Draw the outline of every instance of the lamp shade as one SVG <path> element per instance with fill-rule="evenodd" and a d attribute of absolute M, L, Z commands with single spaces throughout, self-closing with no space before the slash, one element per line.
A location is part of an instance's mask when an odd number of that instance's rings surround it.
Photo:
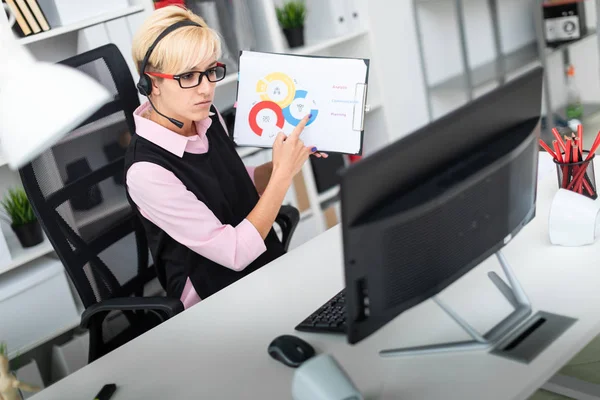
<path fill-rule="evenodd" d="M 15 73 L 11 74 L 11 79 L 0 78 L 0 146 L 10 168 L 17 169 L 29 162 L 56 143 L 67 133 L 75 128 L 111 99 L 111 95 L 100 83 L 78 70 L 59 64 L 35 62 L 25 64 Z"/>

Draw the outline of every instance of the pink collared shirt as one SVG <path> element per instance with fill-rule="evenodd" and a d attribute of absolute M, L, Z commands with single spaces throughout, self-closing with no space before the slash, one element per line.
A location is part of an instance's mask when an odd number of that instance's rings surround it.
<path fill-rule="evenodd" d="M 129 194 L 143 216 L 167 233 L 170 237 L 199 254 L 227 268 L 240 272 L 266 250 L 265 243 L 256 228 L 246 218 L 237 226 L 222 224 L 212 211 L 191 192 L 185 186 L 173 173 L 158 165 L 148 162 L 136 162 L 127 170 L 126 181 Z M 175 155 L 182 157 L 185 152 L 199 154 L 207 152 L 208 144 L 206 133 L 212 123 L 211 117 L 196 122 L 197 135 L 190 137 L 180 135 L 142 116 L 150 107 L 150 103 L 144 103 L 134 113 L 137 134 Z M 188 277 L 180 299 L 186 309 L 201 300 Z M 254 183 L 254 167 L 247 167 L 248 172 Z M 222 116 L 217 112 L 220 121 L 227 132 Z"/>

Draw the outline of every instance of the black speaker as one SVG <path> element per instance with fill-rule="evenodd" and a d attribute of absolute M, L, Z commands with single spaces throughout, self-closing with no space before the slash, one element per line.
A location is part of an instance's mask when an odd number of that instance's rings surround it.
<path fill-rule="evenodd" d="M 329 154 L 328 158 L 321 158 L 311 157 L 310 160 L 314 175 L 318 193 L 322 193 L 339 184 L 339 180 L 338 171 L 345 167 L 344 155 L 340 154 Z"/>
<path fill-rule="evenodd" d="M 103 202 L 103 197 L 97 184 L 88 187 L 86 192 L 71 197 L 70 202 L 73 209 L 79 211 L 83 211 L 91 209 L 97 206 Z M 80 158 L 66 165 L 66 170 L 68 178 L 66 184 L 70 183 L 87 175 L 92 172 L 91 168 L 88 162 L 85 158 Z"/>
<path fill-rule="evenodd" d="M 112 142 L 104 146 L 103 150 L 108 161 L 110 162 L 124 156 L 126 149 L 122 147 L 116 142 Z M 113 176 L 113 181 L 118 185 L 124 185 L 124 171 L 120 171 L 120 172 Z"/>

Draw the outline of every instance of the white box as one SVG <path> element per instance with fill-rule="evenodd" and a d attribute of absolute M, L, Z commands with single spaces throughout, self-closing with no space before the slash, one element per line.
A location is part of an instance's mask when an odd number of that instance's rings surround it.
<path fill-rule="evenodd" d="M 310 43 L 342 36 L 350 32 L 350 25 L 352 21 L 349 21 L 347 17 L 347 7 L 345 3 L 348 0 L 331 0 L 327 1 L 319 0 L 306 0 L 307 14 L 305 24 L 305 42 Z"/>
<path fill-rule="evenodd" d="M 36 386 L 42 389 L 44 388 L 44 383 L 39 370 L 36 360 L 32 359 L 29 363 L 15 371 L 15 375 L 18 380 L 29 385 Z M 28 399 L 34 396 L 37 393 L 31 392 L 20 391 L 23 399 L 24 400 Z"/>
<path fill-rule="evenodd" d="M 43 257 L 21 266 L 0 276 L 0 340 L 7 343 L 9 356 L 13 357 L 24 350 L 42 343 L 62 332 L 77 326 L 80 317 L 73 298 L 62 263 L 58 260 L 47 257 Z"/>
<path fill-rule="evenodd" d="M 128 0 L 98 0 L 92 1 L 70 0 L 38 0 L 40 6 L 52 28 L 69 25 L 80 21 L 98 16 L 105 13 L 126 8 L 129 6 Z"/>
<path fill-rule="evenodd" d="M 88 364 L 89 346 L 89 333 L 87 332 L 83 334 L 75 336 L 73 339 L 61 346 L 53 346 L 52 355 L 52 369 L 51 371 L 52 381 L 55 382 L 69 375 Z"/>

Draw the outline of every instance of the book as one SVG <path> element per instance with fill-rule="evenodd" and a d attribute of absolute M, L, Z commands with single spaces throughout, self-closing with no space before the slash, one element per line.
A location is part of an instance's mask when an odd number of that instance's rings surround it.
<path fill-rule="evenodd" d="M 235 126 L 232 136 L 235 145 L 270 148 L 279 132 L 289 135 L 305 115 L 312 115 L 300 137 L 306 146 L 316 147 L 319 152 L 362 155 L 363 127 L 368 80 L 369 59 L 278 54 L 249 51 L 242 51 L 240 55 L 237 94 Z"/>
<path fill-rule="evenodd" d="M 30 26 L 33 33 L 37 33 L 41 32 L 41 29 L 38 23 L 34 17 L 31 11 L 25 2 L 25 0 L 15 0 L 21 12 L 27 21 L 28 25 Z"/>
<path fill-rule="evenodd" d="M 33 15 L 38 23 L 40 27 L 43 31 L 47 31 L 51 29 L 48 22 L 46 18 L 37 1 L 38 0 L 27 0 L 27 3 Z"/>
<path fill-rule="evenodd" d="M 27 22 L 14 0 L 6 0 L 6 4 L 8 5 L 10 11 L 15 18 L 16 21 L 15 30 L 20 37 L 31 35 L 32 31 Z"/>

